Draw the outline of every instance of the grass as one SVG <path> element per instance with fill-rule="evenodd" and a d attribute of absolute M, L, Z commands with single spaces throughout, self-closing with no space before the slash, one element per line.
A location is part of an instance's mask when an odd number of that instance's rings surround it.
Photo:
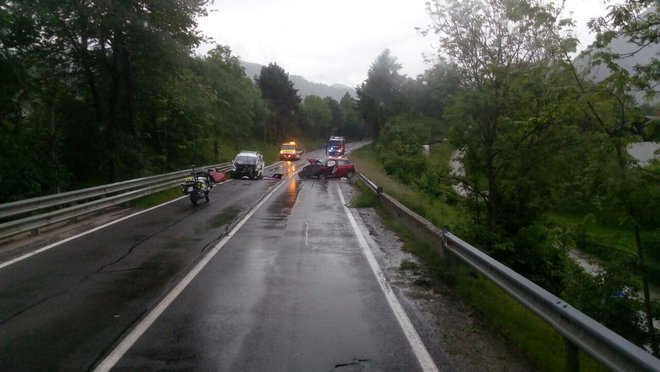
<path fill-rule="evenodd" d="M 142 197 L 134 200 L 128 203 L 130 207 L 137 208 L 148 208 L 164 203 L 182 196 L 183 195 L 180 189 L 177 187 L 170 189 L 166 190 L 153 194 Z"/>
<path fill-rule="evenodd" d="M 414 253 L 430 266 L 431 273 L 435 280 L 440 280 L 453 285 L 458 289 L 458 293 L 470 303 L 480 315 L 514 344 L 539 371 L 553 371 L 565 369 L 564 339 L 546 323 L 528 310 L 491 282 L 476 275 L 463 264 L 457 263 L 450 266 L 448 262 L 444 261 L 428 247 L 415 240 L 415 237 L 380 207 L 376 207 L 386 224 L 404 240 L 404 250 Z M 446 204 L 439 200 L 432 200 L 421 192 L 413 188 L 387 176 L 372 147 L 370 146 L 351 153 L 351 159 L 356 165 L 358 170 L 379 186 L 386 192 L 439 227 L 465 224 L 468 218 L 459 208 Z M 597 371 L 606 370 L 599 363 L 580 352 L 580 369 L 587 371 Z M 451 149 L 440 149 L 437 162 L 448 161 Z M 371 205 L 375 202 L 370 199 L 367 204 Z"/>
<path fill-rule="evenodd" d="M 527 359 L 541 371 L 552 371 L 565 370 L 565 345 L 562 336 L 534 314 L 505 293 L 498 287 L 486 279 L 463 273 L 456 278 L 458 290 L 479 312 L 491 325 L 495 327 L 515 345 L 520 349 Z M 584 371 L 606 371 L 607 369 L 598 362 L 583 353 L 580 353 L 580 369 Z"/>
<path fill-rule="evenodd" d="M 377 185 L 383 187 L 383 191 L 391 195 L 409 208 L 432 222 L 437 226 L 448 227 L 453 230 L 462 224 L 467 223 L 467 218 L 459 208 L 448 204 L 438 199 L 427 196 L 422 193 L 414 186 L 405 184 L 388 176 L 380 163 L 372 146 L 366 146 L 358 150 L 351 152 L 350 157 L 351 161 L 355 164 L 359 172 L 365 175 L 373 182 Z"/>

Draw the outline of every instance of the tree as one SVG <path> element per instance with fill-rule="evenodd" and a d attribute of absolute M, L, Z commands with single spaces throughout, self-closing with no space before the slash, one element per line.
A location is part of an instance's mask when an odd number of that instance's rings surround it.
<path fill-rule="evenodd" d="M 284 69 L 274 63 L 270 63 L 267 67 L 263 67 L 259 75 L 256 80 L 259 87 L 272 115 L 272 127 L 264 131 L 264 140 L 268 139 L 279 142 L 286 139 L 288 137 L 300 135 L 297 120 L 297 115 L 301 100 L 297 92 Z"/>
<path fill-rule="evenodd" d="M 302 109 L 304 117 L 305 129 L 305 133 L 311 136 L 319 136 L 326 139 L 331 133 L 331 128 L 332 112 L 326 100 L 318 96 L 311 95 L 304 98 Z"/>
<path fill-rule="evenodd" d="M 337 135 L 347 136 L 343 129 L 344 125 L 344 120 L 343 113 L 337 101 L 331 97 L 325 97 L 324 101 L 325 100 L 330 110 L 331 114 L 331 118 L 329 121 L 329 131 L 322 137 L 328 137 L 333 134 L 339 134 Z"/>
<path fill-rule="evenodd" d="M 454 107 L 454 118 L 464 123 L 465 135 L 458 136 L 458 145 L 467 147 L 467 172 L 474 175 L 473 179 L 463 180 L 472 184 L 472 195 L 485 201 L 487 226 L 491 233 L 500 229 L 507 215 L 503 198 L 505 184 L 504 175 L 510 167 L 511 160 L 516 158 L 517 149 L 528 149 L 538 145 L 543 139 L 558 138 L 548 134 L 560 127 L 560 123 L 544 105 L 542 86 L 548 84 L 543 79 L 547 71 L 546 64 L 557 59 L 554 55 L 556 30 L 562 28 L 565 22 L 557 18 L 558 11 L 550 6 L 544 6 L 537 2 L 493 0 L 448 1 L 442 2 L 436 0 L 428 4 L 428 11 L 432 20 L 431 30 L 439 36 L 440 54 L 446 56 L 447 62 L 456 73 L 462 92 Z M 535 160 L 522 168 L 534 167 L 536 161 L 543 161 L 534 156 Z"/>
<path fill-rule="evenodd" d="M 635 88 L 644 90 L 648 97 L 657 94 L 657 86 L 660 79 L 660 62 L 655 56 L 645 63 L 639 63 L 635 65 L 632 73 L 621 66 L 621 60 L 633 56 L 649 46 L 658 45 L 660 21 L 660 3 L 648 0 L 628 0 L 624 4 L 611 6 L 606 17 L 597 18 L 590 22 L 591 29 L 597 33 L 596 40 L 593 46 L 593 65 L 605 64 L 612 73 L 609 77 L 592 88 L 578 77 L 578 72 L 564 49 L 565 64 L 571 67 L 576 85 L 596 123 L 596 128 L 604 138 L 606 144 L 611 148 L 614 160 L 608 176 L 604 180 L 607 201 L 619 207 L 621 223 L 632 230 L 637 248 L 638 267 L 642 282 L 644 297 L 644 309 L 651 350 L 656 356 L 660 354 L 653 324 L 653 318 L 647 273 L 643 238 L 644 232 L 657 232 L 658 220 L 654 212 L 660 204 L 660 175 L 655 171 L 631 166 L 630 158 L 626 151 L 626 145 L 635 139 L 629 135 L 634 132 L 635 110 L 630 108 L 635 103 L 629 93 Z M 625 38 L 637 47 L 630 53 L 619 53 L 609 49 L 610 43 L 616 38 Z"/>
<path fill-rule="evenodd" d="M 116 2 L 90 1 L 17 0 L 3 6 L 3 13 L 15 26 L 3 39 L 3 48 L 15 71 L 28 77 L 25 83 L 32 81 L 41 83 L 22 87 L 28 92 L 21 103 L 30 105 L 34 108 L 25 119 L 45 130 L 48 157 L 56 163 L 73 161 L 66 165 L 77 182 L 102 177 L 110 182 L 144 172 L 141 123 L 144 114 L 137 100 L 148 100 L 143 93 L 164 80 L 188 61 L 193 47 L 202 39 L 195 30 L 196 18 L 205 12 L 206 0 L 166 1 L 132 1 Z M 95 163 L 95 167 L 81 167 L 79 157 Z M 73 144 L 74 160 L 63 147 Z M 48 92 L 41 90 L 43 79 L 48 79 Z M 37 94 L 44 94 L 43 99 L 35 100 Z M 43 67 L 34 68 L 36 61 Z M 66 100 L 68 105 L 60 105 Z"/>
<path fill-rule="evenodd" d="M 247 139 L 262 135 L 268 110 L 258 88 L 246 74 L 237 57 L 232 55 L 229 47 L 219 45 L 210 51 L 205 59 L 201 60 L 203 71 L 203 79 L 212 87 L 214 106 L 213 113 L 214 151 L 216 158 L 220 158 L 220 143 L 224 140 L 234 142 L 238 139 Z"/>
<path fill-rule="evenodd" d="M 389 49 L 385 49 L 376 59 L 369 69 L 367 80 L 357 88 L 358 106 L 362 114 L 365 124 L 369 127 L 372 132 L 374 137 L 378 139 L 381 129 L 386 122 L 400 112 L 401 100 L 401 87 L 406 78 L 398 73 L 402 66 L 397 61 L 396 57 L 391 55 Z"/>
<path fill-rule="evenodd" d="M 562 290 L 566 252 L 555 244 L 543 215 L 551 206 L 550 190 L 557 170 L 553 160 L 568 148 L 574 145 L 581 111 L 575 110 L 577 94 L 566 78 L 567 70 L 561 65 L 557 50 L 560 45 L 575 45 L 575 39 L 558 36 L 570 22 L 559 18 L 560 10 L 537 1 L 467 0 L 432 1 L 427 7 L 433 23 L 428 31 L 438 35 L 441 56 L 447 67 L 445 77 L 459 84 L 445 87 L 449 92 L 443 112 L 445 122 L 452 123 L 450 138 L 455 146 L 466 149 L 463 161 L 466 175 L 453 178 L 469 188 L 466 204 L 473 220 L 467 232 L 472 240 L 492 256 L 556 294 Z"/>
<path fill-rule="evenodd" d="M 342 114 L 343 122 L 342 126 L 339 130 L 339 132 L 350 138 L 364 138 L 370 135 L 366 129 L 355 100 L 347 92 L 340 100 L 339 104 Z"/>
<path fill-rule="evenodd" d="M 655 97 L 660 91 L 658 87 L 660 80 L 660 60 L 656 54 L 645 61 L 636 63 L 633 67 L 633 71 L 629 72 L 620 65 L 621 60 L 632 57 L 649 48 L 657 48 L 660 43 L 660 4 L 653 0 L 628 0 L 621 4 L 610 5 L 607 16 L 593 19 L 589 22 L 589 26 L 596 34 L 596 40 L 592 46 L 595 50 L 593 64 L 603 63 L 613 72 L 612 76 L 621 75 L 629 81 L 630 86 L 644 91 L 648 97 Z M 624 38 L 635 48 L 625 51 L 613 51 L 609 47 L 615 38 Z"/>

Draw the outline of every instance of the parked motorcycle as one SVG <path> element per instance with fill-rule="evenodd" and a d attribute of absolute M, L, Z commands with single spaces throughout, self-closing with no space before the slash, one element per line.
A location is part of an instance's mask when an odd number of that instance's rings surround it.
<path fill-rule="evenodd" d="M 180 188 L 183 193 L 189 195 L 191 203 L 195 206 L 197 205 L 199 200 L 203 198 L 209 203 L 209 192 L 212 187 L 209 173 L 204 171 L 195 171 L 195 167 L 193 165 L 191 175 L 185 178 L 183 183 L 180 184 Z"/>

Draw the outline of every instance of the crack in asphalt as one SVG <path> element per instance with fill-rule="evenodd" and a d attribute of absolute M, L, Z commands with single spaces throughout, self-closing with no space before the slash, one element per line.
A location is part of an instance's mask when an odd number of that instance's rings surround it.
<path fill-rule="evenodd" d="M 28 311 L 29 310 L 38 306 L 53 298 L 60 296 L 66 292 L 59 292 L 54 294 L 36 302 L 18 311 L 6 318 L 0 321 L 0 325 L 3 325 L 11 320 L 16 317 Z"/>
<path fill-rule="evenodd" d="M 94 271 L 85 275 L 81 280 L 81 282 L 85 281 L 92 275 L 97 274 L 103 272 L 107 268 L 114 265 L 119 263 L 133 253 L 136 248 L 137 248 L 145 242 L 157 235 L 163 232 L 180 223 L 187 218 L 192 215 L 196 211 L 192 211 L 181 218 L 170 224 L 165 226 L 161 229 L 156 232 L 145 237 L 141 240 L 129 248 L 126 253 L 121 256 L 115 260 L 109 263 L 103 265 Z M 118 270 L 113 271 L 108 272 L 118 272 Z M 127 269 L 122 271 L 128 271 Z"/>
<path fill-rule="evenodd" d="M 94 271 L 85 275 L 81 280 L 81 282 L 87 280 L 92 275 L 104 272 L 114 272 L 136 270 L 136 269 L 119 270 L 111 271 L 105 271 L 106 268 L 119 263 L 132 254 L 135 249 L 153 237 L 161 233 L 182 222 L 196 212 L 193 210 L 178 220 L 164 227 L 160 230 L 147 236 L 129 248 L 126 253 L 115 260 L 109 263 L 103 265 Z M 234 222 L 226 225 L 225 230 L 221 234 L 205 244 L 199 253 L 204 253 L 204 252 L 216 245 L 213 243 L 217 242 L 227 235 L 238 222 L 242 220 L 242 218 L 250 213 L 255 206 L 251 206 L 246 209 L 244 213 L 238 215 Z M 256 205 L 268 194 L 265 194 L 254 204 Z"/>
<path fill-rule="evenodd" d="M 336 371 L 334 370 L 341 369 L 350 368 L 351 371 L 360 371 L 367 367 L 362 363 L 367 362 L 371 361 L 368 359 L 354 359 L 355 360 L 354 362 L 337 364 L 330 370 L 332 371 Z"/>
<path fill-rule="evenodd" d="M 231 228 L 232 224 L 227 224 L 224 231 L 217 237 L 213 239 L 204 245 L 200 251 L 200 253 L 204 253 L 210 248 L 214 247 L 216 243 L 226 236 L 227 236 L 230 231 L 230 226 Z"/>

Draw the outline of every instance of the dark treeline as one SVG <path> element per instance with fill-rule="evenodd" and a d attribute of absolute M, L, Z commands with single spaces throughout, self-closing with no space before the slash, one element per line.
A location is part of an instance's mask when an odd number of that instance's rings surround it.
<path fill-rule="evenodd" d="M 302 136 L 317 137 L 335 133 L 358 137 L 365 136 L 361 119 L 355 113 L 355 102 L 347 95 L 340 103 L 330 99 L 323 100 L 327 109 L 333 108 L 333 120 L 319 122 L 315 114 L 316 108 L 303 106 L 284 69 L 272 64 L 262 70 L 256 84 L 246 76 L 237 59 L 227 47 L 218 46 L 202 57 L 192 54 L 204 37 L 196 29 L 196 19 L 206 13 L 207 0 L 161 1 L 88 1 L 18 0 L 0 4 L 0 183 L 0 203 L 181 169 L 193 164 L 209 164 L 230 160 L 241 145 L 270 144 Z"/>

